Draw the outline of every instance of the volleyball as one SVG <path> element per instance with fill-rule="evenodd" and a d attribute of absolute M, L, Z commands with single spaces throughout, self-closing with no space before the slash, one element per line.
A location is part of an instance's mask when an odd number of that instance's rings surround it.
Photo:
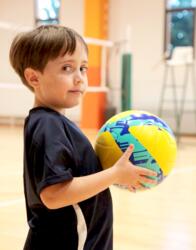
<path fill-rule="evenodd" d="M 99 131 L 95 143 L 95 151 L 102 165 L 103 169 L 113 166 L 130 144 L 134 144 L 134 150 L 129 160 L 135 165 L 150 169 L 157 172 L 157 177 L 151 177 L 156 179 L 158 184 L 160 183 L 168 176 L 175 164 L 177 150 L 176 141 L 172 129 L 161 119 L 157 116 L 145 111 L 130 110 L 115 115 L 104 124 Z M 151 184 L 145 184 L 146 187 L 151 187 L 156 186 Z"/>

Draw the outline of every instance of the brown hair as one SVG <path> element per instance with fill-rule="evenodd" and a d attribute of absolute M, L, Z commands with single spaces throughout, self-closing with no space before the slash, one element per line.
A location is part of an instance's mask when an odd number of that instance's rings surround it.
<path fill-rule="evenodd" d="M 31 31 L 18 34 L 14 39 L 11 45 L 9 57 L 10 59 L 10 63 L 25 85 L 32 90 L 33 90 L 29 85 L 26 80 L 24 74 L 24 70 L 28 67 L 41 71 L 42 73 L 48 61 L 57 58 L 59 55 L 72 54 L 74 53 L 76 47 L 76 43 L 78 40 L 83 44 L 88 54 L 88 49 L 86 44 L 83 38 L 75 31 L 69 28 L 63 26 L 57 25 L 47 25 L 45 26 L 41 26 Z"/>

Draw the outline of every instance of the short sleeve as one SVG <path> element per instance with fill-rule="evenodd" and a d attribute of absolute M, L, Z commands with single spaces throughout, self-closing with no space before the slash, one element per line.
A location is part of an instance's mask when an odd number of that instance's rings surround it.
<path fill-rule="evenodd" d="M 34 183 L 35 184 L 38 195 L 44 187 L 73 179 L 73 172 L 75 163 L 72 152 L 72 147 L 66 134 L 66 130 L 61 120 L 51 116 L 39 120 L 34 130 L 32 139 L 32 143 L 30 148 L 29 153 L 30 154 L 28 158 L 32 160 L 32 164 Z"/>

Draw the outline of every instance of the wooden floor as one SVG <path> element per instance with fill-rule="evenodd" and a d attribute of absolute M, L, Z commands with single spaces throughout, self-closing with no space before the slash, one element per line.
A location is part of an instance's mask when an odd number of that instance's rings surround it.
<path fill-rule="evenodd" d="M 196 250 L 196 138 L 182 138 L 179 146 L 176 166 L 168 178 L 161 184 L 155 188 L 150 190 L 134 194 L 116 187 L 111 187 L 114 206 L 114 250 Z M 27 228 L 22 182 L 22 156 L 23 148 L 22 127 L 4 127 L 0 126 L 0 250 L 21 250 L 26 236 Z M 91 131 L 84 131 L 93 143 L 95 136 L 95 132 Z"/>

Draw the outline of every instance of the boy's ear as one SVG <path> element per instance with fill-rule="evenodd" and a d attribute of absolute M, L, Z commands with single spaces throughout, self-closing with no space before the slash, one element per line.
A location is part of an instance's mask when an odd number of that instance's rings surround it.
<path fill-rule="evenodd" d="M 39 79 L 38 75 L 39 75 L 37 71 L 31 68 L 26 68 L 24 72 L 24 75 L 26 80 L 30 86 L 34 88 L 38 87 L 39 83 Z"/>

